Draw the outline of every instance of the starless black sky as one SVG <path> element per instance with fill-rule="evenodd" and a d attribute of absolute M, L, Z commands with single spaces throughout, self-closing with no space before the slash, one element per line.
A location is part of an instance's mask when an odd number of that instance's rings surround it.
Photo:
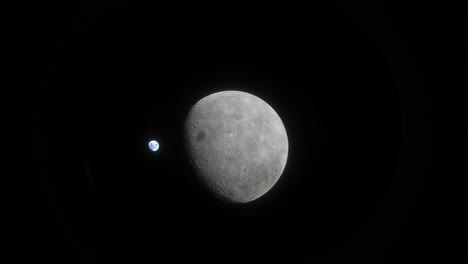
<path fill-rule="evenodd" d="M 453 258 L 460 258 L 459 237 L 448 235 L 447 223 L 455 217 L 448 208 L 453 208 L 454 192 L 449 192 L 439 157 L 442 149 L 440 89 L 448 84 L 458 85 L 460 39 L 455 37 L 456 29 L 447 25 L 429 4 L 422 8 L 414 6 L 337 4 L 323 1 L 307 6 L 268 2 L 242 3 L 226 2 L 201 4 L 185 1 L 154 2 L 128 2 L 23 6 L 14 21 L 11 75 L 13 81 L 16 149 L 13 184 L 17 233 L 14 244 L 19 262 L 75 262 L 80 263 L 158 261 L 162 259 L 200 261 L 211 263 L 317 261 L 331 261 L 373 258 L 391 262 L 417 256 L 427 258 L 453 253 Z M 245 206 L 220 204 L 198 186 L 183 154 L 182 123 L 191 106 L 208 94 L 228 89 L 249 92 L 268 102 L 282 118 L 289 137 L 289 158 L 283 175 L 269 193 Z M 157 139 L 162 147 L 153 154 L 147 147 L 149 139 Z"/>

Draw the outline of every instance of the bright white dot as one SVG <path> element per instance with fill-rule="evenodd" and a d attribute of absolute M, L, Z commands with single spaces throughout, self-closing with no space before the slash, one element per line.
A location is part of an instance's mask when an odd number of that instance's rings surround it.
<path fill-rule="evenodd" d="M 157 141 L 153 140 L 151 140 L 148 145 L 150 149 L 150 150 L 155 151 L 157 151 L 159 148 L 159 143 Z"/>

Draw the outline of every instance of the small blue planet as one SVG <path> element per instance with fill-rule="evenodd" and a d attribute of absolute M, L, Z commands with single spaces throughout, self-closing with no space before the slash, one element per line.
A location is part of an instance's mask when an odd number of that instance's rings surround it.
<path fill-rule="evenodd" d="M 152 150 L 154 152 L 158 150 L 159 148 L 159 143 L 155 140 L 151 140 L 148 145 L 151 151 Z"/>

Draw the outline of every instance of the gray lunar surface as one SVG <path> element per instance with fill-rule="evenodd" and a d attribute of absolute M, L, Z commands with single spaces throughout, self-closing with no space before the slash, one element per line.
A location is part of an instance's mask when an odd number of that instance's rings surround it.
<path fill-rule="evenodd" d="M 223 200 L 236 203 L 247 203 L 260 197 L 270 190 L 282 174 L 286 165 L 288 154 L 288 140 L 285 128 L 278 114 L 263 100 L 251 94 L 238 91 L 224 91 L 209 95 L 196 103 L 189 112 L 185 122 L 184 136 L 188 157 L 196 175 L 201 182 L 208 187 L 211 192 Z"/>

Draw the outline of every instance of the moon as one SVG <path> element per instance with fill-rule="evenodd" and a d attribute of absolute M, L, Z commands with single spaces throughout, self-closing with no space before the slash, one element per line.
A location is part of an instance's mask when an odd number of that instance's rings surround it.
<path fill-rule="evenodd" d="M 271 106 L 261 99 L 249 93 L 238 91 L 222 91 L 204 97 L 191 108 L 184 123 L 184 139 L 188 158 L 198 180 L 205 186 L 217 197 L 224 201 L 236 203 L 247 203 L 257 199 L 269 191 L 279 179 L 285 168 L 288 155 L 288 140 L 286 130 L 281 119 Z"/>

